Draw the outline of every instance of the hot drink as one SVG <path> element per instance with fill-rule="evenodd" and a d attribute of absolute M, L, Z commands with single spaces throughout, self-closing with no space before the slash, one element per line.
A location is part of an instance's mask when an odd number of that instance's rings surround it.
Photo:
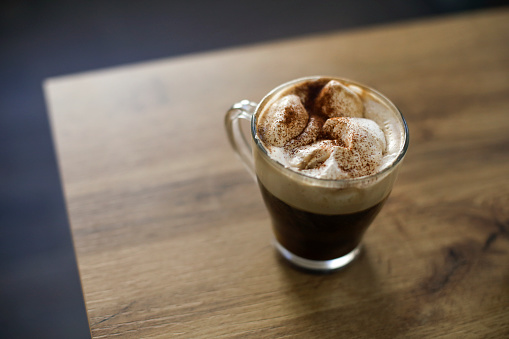
<path fill-rule="evenodd" d="M 254 110 L 252 121 L 253 154 L 254 164 L 244 154 L 244 161 L 253 169 L 266 205 L 271 217 L 277 248 L 286 258 L 300 266 L 312 269 L 332 269 L 344 266 L 356 256 L 363 234 L 381 209 L 391 190 L 397 173 L 397 168 L 405 153 L 408 145 L 408 136 L 405 122 L 400 113 L 392 103 L 376 91 L 362 85 L 339 78 L 327 77 L 311 77 L 297 80 L 280 86 L 267 95 L 258 106 L 244 106 L 237 108 L 243 112 Z M 234 148 L 239 151 L 234 135 L 229 133 Z M 235 107 L 227 115 L 227 120 L 236 121 L 231 115 Z"/>

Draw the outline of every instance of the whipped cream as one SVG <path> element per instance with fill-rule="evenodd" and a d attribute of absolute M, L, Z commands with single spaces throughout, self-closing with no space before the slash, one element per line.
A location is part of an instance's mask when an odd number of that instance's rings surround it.
<path fill-rule="evenodd" d="M 336 80 L 324 80 L 302 84 L 292 88 L 264 108 L 257 120 L 257 134 L 271 158 L 293 170 L 319 179 L 341 179 L 361 177 L 376 173 L 382 167 L 384 156 L 387 152 L 387 143 L 385 133 L 375 119 L 366 118 L 366 106 L 364 102 L 362 89 L 355 87 L 349 87 Z"/>
<path fill-rule="evenodd" d="M 253 122 L 255 145 L 253 152 L 256 174 L 259 184 L 264 186 L 270 193 L 290 206 L 308 212 L 328 215 L 347 214 L 362 211 L 375 205 L 388 196 L 397 177 L 398 168 L 409 142 L 404 119 L 392 102 L 376 91 L 361 84 L 335 77 L 314 76 L 295 80 L 279 86 L 262 99 L 256 110 Z M 274 119 L 274 113 L 278 111 L 277 107 L 286 106 L 281 99 L 291 95 L 298 97 L 300 104 L 293 96 L 290 101 L 297 107 L 304 107 L 306 114 L 301 112 L 297 115 L 301 117 L 309 116 L 303 123 L 289 124 L 284 122 L 289 113 L 282 114 L 283 118 Z M 279 139 L 276 133 L 272 134 L 272 126 L 289 129 L 278 133 L 285 136 L 284 142 Z M 346 178 L 361 179 L 359 180 L 323 180 L 319 178 Z M 376 171 L 374 175 L 364 176 L 372 170 Z M 362 163 L 368 167 L 359 166 Z M 287 139 L 288 134 L 293 136 Z"/>

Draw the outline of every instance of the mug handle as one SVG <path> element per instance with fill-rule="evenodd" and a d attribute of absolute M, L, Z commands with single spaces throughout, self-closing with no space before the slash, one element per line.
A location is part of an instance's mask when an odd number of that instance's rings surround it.
<path fill-rule="evenodd" d="M 229 141 L 236 154 L 238 155 L 250 174 L 256 181 L 256 177 L 252 152 L 252 146 L 245 134 L 240 127 L 240 119 L 248 120 L 251 124 L 257 105 L 257 103 L 247 100 L 243 100 L 234 104 L 227 112 L 225 118 L 225 127 Z"/>

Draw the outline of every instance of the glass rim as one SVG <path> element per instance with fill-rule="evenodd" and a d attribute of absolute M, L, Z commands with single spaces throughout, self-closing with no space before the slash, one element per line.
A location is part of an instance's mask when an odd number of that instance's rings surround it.
<path fill-rule="evenodd" d="M 407 123 L 403 115 L 397 106 L 383 94 L 369 86 L 345 78 L 334 76 L 306 76 L 286 82 L 276 87 L 263 97 L 261 101 L 257 104 L 255 111 L 251 120 L 251 135 L 256 146 L 261 150 L 263 155 L 273 164 L 277 167 L 286 172 L 291 173 L 304 178 L 309 181 L 315 181 L 323 184 L 344 186 L 346 184 L 355 184 L 369 182 L 391 172 L 404 158 L 408 149 L 409 143 L 409 132 Z M 336 179 L 317 178 L 304 173 L 299 172 L 292 169 L 271 158 L 261 141 L 257 136 L 257 132 L 256 127 L 259 110 L 275 93 L 291 85 L 311 80 L 317 80 L 323 78 L 336 79 L 370 91 L 383 100 L 392 109 L 397 113 L 402 122 L 404 134 L 404 142 L 396 158 L 386 167 L 379 171 L 369 175 L 354 178 Z"/>

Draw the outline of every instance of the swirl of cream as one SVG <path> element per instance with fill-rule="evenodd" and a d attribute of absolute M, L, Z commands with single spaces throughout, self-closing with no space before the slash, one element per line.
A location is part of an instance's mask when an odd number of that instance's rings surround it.
<path fill-rule="evenodd" d="M 386 147 L 385 135 L 378 125 L 372 120 L 361 118 L 351 118 L 337 117 L 328 119 L 323 126 L 324 133 L 337 141 L 339 146 L 334 148 L 329 159 L 337 164 L 337 167 L 344 173 L 346 177 L 358 177 L 375 173 L 380 164 Z"/>
<path fill-rule="evenodd" d="M 266 114 L 262 114 L 258 123 L 258 132 L 264 142 L 270 145 L 281 147 L 294 138 L 301 134 L 306 127 L 308 122 L 309 116 L 299 97 L 293 93 L 280 99 L 270 106 Z"/>
<path fill-rule="evenodd" d="M 289 149 L 306 145 L 308 145 L 316 141 L 322 130 L 322 127 L 324 123 L 324 119 L 316 115 L 311 115 L 307 124 L 304 130 L 296 137 L 290 140 L 285 146 Z"/>
<path fill-rule="evenodd" d="M 362 101 L 357 94 L 339 82 L 334 80 L 331 80 L 324 86 L 318 95 L 315 104 L 315 109 L 328 117 L 353 117 L 362 118 L 364 113 L 364 107 Z"/>
<path fill-rule="evenodd" d="M 294 150 L 294 154 L 290 161 L 290 165 L 294 167 L 302 170 L 306 170 L 313 169 L 318 167 L 329 158 L 335 146 L 334 141 L 330 140 L 321 140 L 305 146 L 299 147 Z"/>

